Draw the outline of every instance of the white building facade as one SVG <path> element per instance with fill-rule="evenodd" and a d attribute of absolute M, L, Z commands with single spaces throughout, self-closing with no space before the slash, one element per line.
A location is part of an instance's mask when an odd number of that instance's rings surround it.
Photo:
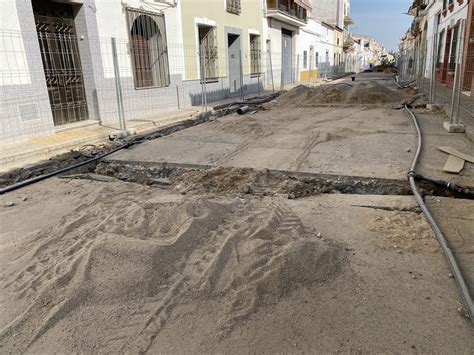
<path fill-rule="evenodd" d="M 122 103 L 128 110 L 126 119 L 142 119 L 176 108 L 180 99 L 190 104 L 190 91 L 195 90 L 191 85 L 183 87 L 182 72 L 183 62 L 180 8 L 166 4 L 147 4 L 137 0 L 122 1 L 118 0 L 92 0 L 61 2 L 37 0 L 1 0 L 0 5 L 1 26 L 0 34 L 0 88 L 2 96 L 0 110 L 0 144 L 6 144 L 90 124 L 107 124 L 117 122 L 120 108 L 117 94 L 116 75 L 120 76 Z M 177 93 L 177 88 L 188 92 Z M 111 41 L 115 40 L 115 52 Z"/>

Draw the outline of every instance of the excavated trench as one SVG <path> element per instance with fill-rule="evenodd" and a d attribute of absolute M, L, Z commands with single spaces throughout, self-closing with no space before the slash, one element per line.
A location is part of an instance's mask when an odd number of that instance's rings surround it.
<path fill-rule="evenodd" d="M 368 195 L 413 195 L 407 180 L 388 179 L 339 175 L 319 174 L 264 169 L 258 170 L 247 168 L 220 167 L 201 165 L 161 163 L 128 162 L 111 160 L 105 160 L 98 163 L 94 170 L 82 171 L 77 171 L 67 177 L 106 181 L 110 179 L 118 179 L 124 181 L 174 190 L 184 194 L 190 193 L 195 194 L 209 193 L 218 194 L 233 194 L 263 196 L 269 196 L 277 194 L 286 194 L 290 199 L 307 197 L 327 193 L 355 194 Z M 427 195 L 447 197 L 464 197 L 451 192 L 420 181 L 419 186 L 423 195 Z"/>

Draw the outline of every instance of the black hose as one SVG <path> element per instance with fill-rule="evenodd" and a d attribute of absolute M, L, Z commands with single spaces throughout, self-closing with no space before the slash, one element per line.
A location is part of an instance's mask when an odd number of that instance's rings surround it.
<path fill-rule="evenodd" d="M 13 191 L 20 188 L 46 179 L 60 174 L 69 171 L 86 165 L 101 159 L 124 148 L 127 148 L 134 144 L 133 142 L 129 142 L 115 148 L 108 152 L 97 156 L 91 159 L 81 162 L 77 164 L 60 169 L 50 173 L 38 176 L 16 183 L 0 189 L 0 195 L 6 193 Z"/>
<path fill-rule="evenodd" d="M 453 191 L 461 195 L 464 195 L 468 197 L 474 198 L 474 189 L 469 187 L 460 185 L 442 180 L 439 180 L 424 176 L 413 172 L 412 174 L 416 182 L 417 181 L 422 181 L 427 182 L 444 189 L 448 190 Z"/>
<path fill-rule="evenodd" d="M 410 186 L 419 206 L 432 229 L 439 243 L 446 258 L 459 290 L 461 297 L 469 315 L 470 319 L 474 322 L 474 308 L 472 299 L 464 278 L 452 251 L 443 233 L 432 216 L 421 195 L 416 185 L 415 177 L 416 175 L 415 170 L 421 150 L 422 144 L 422 134 L 416 117 L 406 104 L 405 109 L 411 116 L 417 132 L 418 142 L 417 150 L 408 175 Z"/>

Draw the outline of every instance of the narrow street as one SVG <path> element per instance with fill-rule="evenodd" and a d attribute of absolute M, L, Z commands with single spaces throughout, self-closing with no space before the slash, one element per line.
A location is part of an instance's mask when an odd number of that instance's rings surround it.
<path fill-rule="evenodd" d="M 1 353 L 347 353 L 473 353 L 474 332 L 444 256 L 411 191 L 406 178 L 416 149 L 416 135 L 412 120 L 402 107 L 414 94 L 397 88 L 390 74 L 361 73 L 353 83 L 349 77 L 316 87 L 297 86 L 244 116 L 234 113 L 116 152 L 89 169 L 54 177 L 0 197 L 0 217 L 4 222 L 0 242 L 0 295 Z M 474 202 L 422 184 L 426 202 L 448 238 L 473 295 L 474 291 Z M 454 137 L 443 130 L 444 113 L 423 108 L 414 110 L 420 121 L 424 144 L 418 172 L 437 179 L 453 179 L 441 170 L 448 156 L 436 147 L 446 144 L 474 156 L 474 145 L 465 134 Z M 474 187 L 474 164 L 466 164 L 455 182 Z"/>

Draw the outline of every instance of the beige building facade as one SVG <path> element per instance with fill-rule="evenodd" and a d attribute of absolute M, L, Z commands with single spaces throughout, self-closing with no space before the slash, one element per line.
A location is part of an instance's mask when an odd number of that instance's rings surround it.
<path fill-rule="evenodd" d="M 229 94 L 240 92 L 241 86 L 256 85 L 261 71 L 262 26 L 263 16 L 261 2 L 253 0 L 181 0 L 180 6 L 185 64 L 184 80 L 193 80 L 205 78 L 207 85 L 218 84 L 220 90 Z M 209 87 L 210 92 L 218 88 Z"/>

